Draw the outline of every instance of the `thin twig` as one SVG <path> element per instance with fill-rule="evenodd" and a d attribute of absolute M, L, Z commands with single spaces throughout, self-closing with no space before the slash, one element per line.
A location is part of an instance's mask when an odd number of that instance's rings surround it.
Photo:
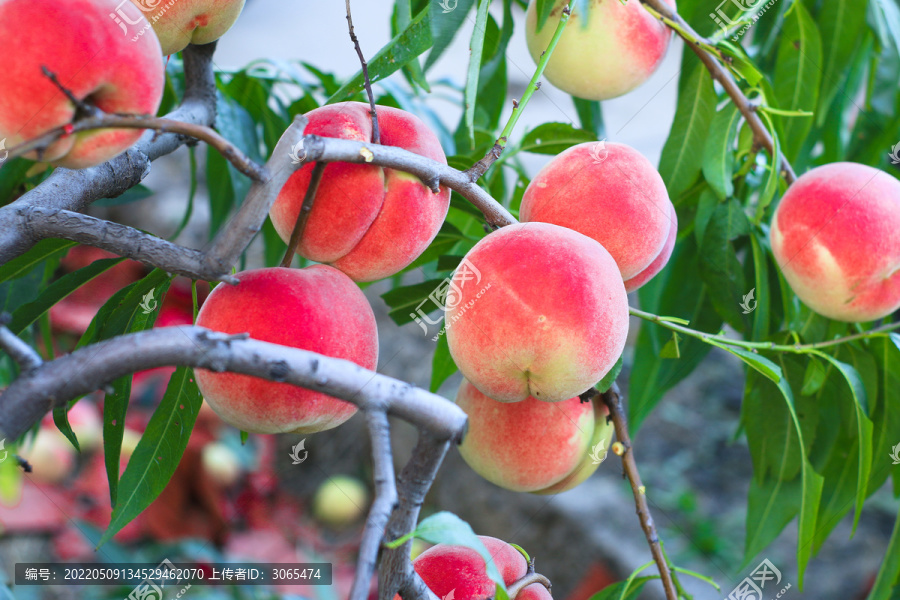
<path fill-rule="evenodd" d="M 673 29 L 682 37 L 704 64 L 714 79 L 719 82 L 745 119 L 754 135 L 754 141 L 767 150 L 771 157 L 775 158 L 774 139 L 757 113 L 753 104 L 741 90 L 730 73 L 713 53 L 706 49 L 714 46 L 713 42 L 700 35 L 670 6 L 663 0 L 640 0 L 648 12 L 659 18 L 670 21 L 675 25 Z M 781 170 L 787 183 L 792 184 L 796 179 L 796 175 L 789 161 L 782 154 L 781 159 Z"/>
<path fill-rule="evenodd" d="M 668 564 L 660 546 L 660 542 L 645 494 L 645 490 L 639 474 L 629 433 L 618 384 L 614 383 L 607 391 L 601 395 L 609 410 L 611 419 L 614 425 L 617 439 L 624 447 L 624 452 L 621 457 L 625 474 L 631 486 L 635 501 L 636 511 L 653 557 L 659 571 L 667 600 L 677 600 L 677 593 Z"/>
<path fill-rule="evenodd" d="M 385 529 L 391 514 L 397 505 L 398 501 L 391 449 L 390 428 L 386 413 L 382 410 L 375 408 L 366 411 L 366 419 L 372 447 L 375 487 L 376 493 L 366 523 L 358 555 L 355 579 L 349 596 L 350 600 L 364 600 L 368 597 L 371 581 L 376 567 L 379 550 L 384 539 Z"/>
<path fill-rule="evenodd" d="M 46 66 L 42 66 L 42 72 L 73 104 L 76 108 L 75 115 L 75 119 L 90 117 L 103 113 L 98 108 L 87 103 L 77 98 L 72 91 L 65 87 L 59 80 L 57 75 Z"/>
<path fill-rule="evenodd" d="M 3 312 L 0 316 L 0 349 L 5 350 L 18 366 L 21 374 L 28 375 L 42 365 L 43 361 L 38 353 L 30 346 L 9 330 L 6 326 L 11 321 L 11 315 Z"/>
<path fill-rule="evenodd" d="M 554 34 L 547 48 L 542 54 L 535 71 L 520 101 L 513 101 L 514 107 L 509 119 L 500 136 L 486 155 L 465 172 L 472 182 L 477 181 L 501 155 L 515 126 L 525 107 L 536 90 L 540 89 L 541 85 L 540 80 L 553 52 L 557 45 L 568 22 L 572 11 L 567 3 L 562 12 L 561 17 Z"/>
<path fill-rule="evenodd" d="M 326 163 L 322 162 L 317 162 L 313 168 L 308 186 L 293 230 L 289 241 L 287 250 L 280 264 L 281 267 L 289 267 L 297 251 L 312 209 L 317 191 L 320 184 Z"/>
<path fill-rule="evenodd" d="M 370 111 L 372 119 L 372 142 L 380 145 L 380 132 L 374 96 L 368 71 L 368 65 L 360 46 L 358 38 L 355 33 L 352 20 L 350 0 L 346 0 L 346 18 L 348 23 L 350 38 L 353 43 L 361 64 L 364 80 L 364 84 L 368 97 L 370 105 Z"/>
<path fill-rule="evenodd" d="M 510 600 L 515 600 L 520 592 L 530 585 L 537 583 L 542 584 L 549 592 L 551 589 L 551 583 L 549 579 L 542 574 L 536 573 L 532 570 L 520 579 L 509 585 L 507 592 Z"/>
<path fill-rule="evenodd" d="M 255 181 L 263 181 L 266 176 L 263 167 L 257 164 L 221 135 L 211 128 L 203 125 L 164 118 L 142 115 L 129 115 L 107 114 L 99 111 L 88 117 L 77 119 L 65 126 L 54 129 L 38 137 L 18 145 L 9 150 L 9 157 L 14 158 L 32 152 L 41 152 L 62 137 L 87 130 L 114 128 L 125 129 L 143 129 L 154 130 L 161 133 L 173 133 L 206 142 L 215 149 L 241 172 Z"/>

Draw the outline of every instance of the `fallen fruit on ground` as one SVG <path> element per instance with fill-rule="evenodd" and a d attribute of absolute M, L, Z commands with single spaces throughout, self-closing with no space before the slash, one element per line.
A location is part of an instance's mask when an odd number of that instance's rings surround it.
<path fill-rule="evenodd" d="M 488 577 L 484 560 L 478 552 L 468 547 L 445 544 L 438 544 L 419 555 L 412 563 L 415 570 L 432 592 L 440 598 L 447 598 L 452 593 L 453 600 L 483 600 L 496 597 L 496 583 Z M 528 565 L 522 553 L 506 542 L 489 536 L 478 536 L 491 556 L 507 588 L 527 574 Z M 551 594 L 542 583 L 533 583 L 524 588 L 513 600 L 551 600 Z"/>
<path fill-rule="evenodd" d="M 571 147 L 558 155 L 542 168 L 527 187 L 521 203 L 520 218 L 523 222 L 545 222 L 573 229 L 599 242 L 614 258 L 624 280 L 631 279 L 647 268 L 662 251 L 670 231 L 672 206 L 663 180 L 651 163 L 636 150 L 624 144 L 604 142 L 588 142 Z"/>
<path fill-rule="evenodd" d="M 531 397 L 516 403 L 499 402 L 484 395 L 464 379 L 457 395 L 457 404 L 468 414 L 468 431 L 460 447 L 460 453 L 469 466 L 483 477 L 497 485 L 513 491 L 542 493 L 552 488 L 553 492 L 561 492 L 576 486 L 596 470 L 610 446 L 613 426 L 606 424 L 607 408 L 598 400 L 583 403 L 578 396 L 558 403 L 543 402 Z M 591 453 L 596 446 L 598 453 Z"/>
<path fill-rule="evenodd" d="M 900 307 L 900 181 L 877 169 L 856 163 L 840 162 L 815 168 L 800 177 L 788 189 L 775 212 L 770 230 L 772 250 L 779 266 L 791 288 L 804 303 L 821 315 L 841 321 L 862 322 L 886 317 Z"/>
<path fill-rule="evenodd" d="M 213 42 L 220 38 L 231 28 L 238 18 L 244 5 L 244 0 L 177 0 L 173 2 L 166 0 L 131 0 L 135 6 L 152 25 L 153 31 L 158 35 L 163 55 L 169 55 L 181 51 L 189 44 L 201 45 Z"/>
<path fill-rule="evenodd" d="M 660 65 L 666 53 L 672 35 L 671 30 L 649 13 L 640 2 L 601 1 L 577 4 L 545 70 L 546 77 L 552 84 L 568 94 L 588 100 L 606 100 L 626 94 L 644 83 Z M 537 0 L 530 0 L 526 16 L 526 40 L 533 59 L 538 63 L 542 53 L 546 51 L 555 32 L 567 0 L 556 0 L 549 17 L 541 29 L 537 31 Z M 580 6 L 589 7 L 586 24 L 579 10 Z M 675 0 L 665 0 L 674 10 Z"/>
<path fill-rule="evenodd" d="M 396 274 L 415 260 L 437 235 L 449 208 L 450 191 L 445 187 L 436 195 L 414 175 L 367 164 L 335 162 L 325 167 L 297 253 L 310 260 L 331 264 L 357 281 L 372 281 Z M 392 107 L 378 106 L 377 110 L 381 145 L 400 147 L 444 164 L 446 159 L 437 137 L 414 115 Z M 304 133 L 365 142 L 371 142 L 372 124 L 368 105 L 356 102 L 344 102 L 315 109 L 305 115 L 310 121 Z M 287 181 L 270 212 L 271 219 L 279 235 L 287 242 L 290 238 L 302 206 L 314 165 L 306 164 Z"/>
<path fill-rule="evenodd" d="M 303 269 L 267 268 L 237 273 L 238 285 L 219 284 L 210 294 L 199 311 L 196 325 L 225 333 L 247 333 L 254 339 L 316 352 L 327 356 L 351 361 L 367 369 L 377 367 L 378 343 L 375 319 L 370 305 L 356 284 L 338 270 L 325 265 L 315 265 Z M 196 373 L 197 383 L 207 402 L 224 421 L 246 432 L 254 433 L 317 432 L 336 427 L 356 413 L 356 407 L 352 404 L 312 390 L 235 373 L 219 373 L 198 369 Z"/>
<path fill-rule="evenodd" d="M 42 72 L 45 66 L 80 102 L 108 113 L 155 115 L 161 101 L 164 82 L 164 71 L 159 43 L 152 31 L 133 42 L 110 16 L 116 14 L 119 1 L 111 0 L 0 0 L 0 37 L 16 47 L 7 53 L 0 74 L 0 87 L 3 91 L 3 100 L 0 104 L 0 138 L 9 148 L 71 123 L 76 115 L 76 105 Z M 39 155 L 30 152 L 26 157 L 73 169 L 90 167 L 107 161 L 133 145 L 144 132 L 139 129 L 96 129 L 65 135 L 49 146 Z"/>
<path fill-rule="evenodd" d="M 461 373 L 482 393 L 500 402 L 518 402 L 532 396 L 542 401 L 560 402 L 581 394 L 598 382 L 613 367 L 623 350 L 628 329 L 628 309 L 626 292 L 615 261 L 599 243 L 573 230 L 547 223 L 522 223 L 504 227 L 486 236 L 473 247 L 454 274 L 445 312 L 449 350 Z"/>

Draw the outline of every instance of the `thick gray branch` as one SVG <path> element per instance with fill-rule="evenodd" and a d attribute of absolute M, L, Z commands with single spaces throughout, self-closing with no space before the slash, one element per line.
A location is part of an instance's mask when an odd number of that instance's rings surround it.
<path fill-rule="evenodd" d="M 376 567 L 378 555 L 384 536 L 387 523 L 398 502 L 391 446 L 389 422 L 384 411 L 372 408 L 366 410 L 366 419 L 372 446 L 374 469 L 374 478 L 376 494 L 367 519 L 358 555 L 355 579 L 350 595 L 350 600 L 367 600 L 370 584 Z"/>
<path fill-rule="evenodd" d="M 385 535 L 387 540 L 397 539 L 414 530 L 417 524 L 420 511 L 427 494 L 450 445 L 450 441 L 437 439 L 421 430 L 417 444 L 409 461 L 400 474 L 398 489 L 399 505 L 392 515 L 388 523 Z M 379 586 L 379 600 L 392 600 L 395 594 L 400 593 L 404 600 L 437 600 L 437 596 L 431 591 L 415 571 L 409 559 L 411 554 L 412 539 L 397 548 L 385 550 L 382 557 Z"/>
<path fill-rule="evenodd" d="M 187 141 L 188 137 L 173 133 L 160 134 L 154 131 L 147 131 L 134 147 L 107 162 L 87 169 L 75 170 L 58 168 L 41 184 L 12 203 L 0 209 L 0 265 L 26 251 L 38 240 L 30 237 L 24 229 L 20 211 L 31 206 L 52 209 L 80 211 L 99 198 L 115 197 L 138 184 L 149 172 L 151 161 L 174 151 Z M 165 118 L 196 124 L 213 125 L 216 113 L 215 84 L 211 60 L 216 44 L 202 46 L 190 46 L 183 52 L 186 86 L 183 103 Z"/>
<path fill-rule="evenodd" d="M 10 319 L 10 315 L 7 313 L 0 315 L 0 349 L 5 350 L 18 366 L 22 375 L 28 375 L 35 371 L 43 362 L 41 358 L 35 350 L 6 327 Z"/>
<path fill-rule="evenodd" d="M 363 409 L 375 406 L 403 419 L 441 440 L 459 440 L 464 432 L 467 418 L 464 412 L 450 401 L 403 382 L 365 369 L 351 362 L 320 355 L 316 353 L 236 336 L 229 336 L 192 325 L 154 329 L 118 337 L 82 348 L 52 361 L 45 362 L 29 375 L 18 377 L 0 396 L 0 438 L 17 439 L 54 407 L 74 398 L 94 391 L 126 374 L 166 365 L 184 365 L 218 372 L 229 371 L 314 389 L 353 403 Z"/>

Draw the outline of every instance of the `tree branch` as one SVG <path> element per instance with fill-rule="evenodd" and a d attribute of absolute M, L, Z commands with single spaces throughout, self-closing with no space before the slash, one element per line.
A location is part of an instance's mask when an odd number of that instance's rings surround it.
<path fill-rule="evenodd" d="M 704 48 L 712 46 L 712 42 L 701 36 L 670 6 L 663 0 L 640 0 L 650 13 L 658 18 L 662 17 L 680 35 L 704 64 L 714 79 L 719 82 L 745 119 L 754 135 L 754 141 L 766 149 L 774 161 L 775 154 L 773 138 L 756 112 L 756 108 L 744 94 L 727 69 L 723 67 L 716 55 Z M 789 161 L 781 155 L 781 169 L 788 184 L 792 184 L 797 177 Z"/>
<path fill-rule="evenodd" d="M 315 198 L 326 164 L 323 162 L 317 162 L 313 168 L 304 199 L 302 204 L 284 256 L 280 265 L 282 267 L 289 267 L 296 253 L 311 212 Z"/>
<path fill-rule="evenodd" d="M 39 354 L 30 346 L 9 330 L 6 326 L 11 321 L 11 315 L 8 313 L 3 313 L 0 317 L 0 349 L 5 350 L 16 364 L 17 364 L 22 375 L 29 375 L 39 368 L 43 362 Z"/>
<path fill-rule="evenodd" d="M 635 459 L 619 389 L 615 382 L 601 397 L 609 409 L 611 419 L 614 425 L 617 440 L 624 446 L 624 452 L 621 456 L 623 468 L 631 486 L 635 501 L 636 511 L 661 577 L 662 584 L 666 594 L 667 600 L 677 600 L 678 597 L 669 567 L 661 548 L 660 542 L 650 510 L 645 495 L 645 490 L 640 477 Z"/>
<path fill-rule="evenodd" d="M 466 425 L 466 414 L 452 402 L 403 382 L 365 369 L 349 361 L 323 356 L 312 352 L 251 339 L 243 335 L 227 335 L 194 326 L 159 328 L 122 336 L 83 347 L 69 354 L 47 362 L 12 382 L 0 396 L 0 438 L 17 439 L 53 408 L 79 396 L 93 392 L 123 375 L 161 366 L 183 365 L 218 372 L 229 371 L 313 389 L 355 404 L 364 410 L 375 408 L 404 419 L 439 440 L 460 440 Z"/>
<path fill-rule="evenodd" d="M 376 567 L 378 555 L 385 533 L 385 529 L 391 514 L 397 505 L 398 499 L 391 450 L 390 429 L 388 420 L 384 411 L 376 409 L 366 410 L 366 420 L 372 445 L 376 494 L 367 519 L 360 547 L 354 583 L 350 593 L 350 600 L 367 600 L 371 582 Z"/>
<path fill-rule="evenodd" d="M 422 431 L 409 461 L 403 469 L 398 479 L 398 489 L 399 505 L 390 518 L 384 537 L 389 540 L 398 539 L 413 530 L 417 525 L 419 513 L 426 495 L 449 448 L 450 440 L 442 440 Z M 437 596 L 430 590 L 414 569 L 410 561 L 412 542 L 412 538 L 396 549 L 384 549 L 379 577 L 379 600 L 391 600 L 397 592 L 406 600 L 438 600 Z"/>
<path fill-rule="evenodd" d="M 174 151 L 186 142 L 183 135 L 172 133 L 159 135 L 155 132 L 146 132 L 132 148 L 107 162 L 91 168 L 78 170 L 58 168 L 41 184 L 10 204 L 0 208 L 0 264 L 7 262 L 26 251 L 38 240 L 31 237 L 23 230 L 20 210 L 34 207 L 80 211 L 96 200 L 119 195 L 138 184 L 149 172 L 151 161 Z M 182 122 L 210 125 L 214 122 L 216 111 L 215 83 L 211 61 L 216 43 L 199 46 L 190 46 L 183 52 L 186 87 L 182 104 L 165 118 Z"/>
<path fill-rule="evenodd" d="M 346 0 L 346 18 L 348 22 L 349 34 L 360 61 L 364 80 L 364 85 L 370 104 L 370 112 L 372 120 L 372 137 L 371 141 L 376 144 L 380 144 L 380 132 L 374 96 L 368 71 L 368 65 L 360 46 L 358 38 L 355 33 L 352 20 L 350 0 Z"/>

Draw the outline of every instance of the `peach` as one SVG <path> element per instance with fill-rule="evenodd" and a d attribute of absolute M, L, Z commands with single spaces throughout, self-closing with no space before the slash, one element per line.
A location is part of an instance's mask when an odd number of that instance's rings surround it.
<path fill-rule="evenodd" d="M 449 208 L 450 191 L 442 187 L 439 194 L 434 194 L 414 175 L 366 164 L 332 163 L 326 166 L 297 253 L 308 259 L 333 265 L 357 281 L 372 281 L 396 274 L 415 260 L 437 235 Z M 446 159 L 436 136 L 414 115 L 395 108 L 377 107 L 381 144 L 399 147 L 445 164 Z M 356 102 L 346 102 L 322 107 L 305 114 L 310 119 L 305 133 L 366 142 L 372 141 L 372 125 L 368 105 Z M 308 163 L 293 174 L 284 186 L 270 212 L 272 222 L 282 239 L 289 240 L 298 217 L 314 166 Z"/>
<path fill-rule="evenodd" d="M 226 444 L 222 442 L 211 442 L 204 445 L 201 451 L 201 465 L 203 470 L 213 482 L 222 487 L 229 487 L 235 484 L 239 479 L 243 470 L 240 460 L 233 450 Z"/>
<path fill-rule="evenodd" d="M 0 0 L 0 38 L 15 44 L 16 52 L 9 52 L 0 73 L 0 139 L 5 139 L 7 148 L 72 122 L 77 108 L 41 70 L 45 65 L 76 98 L 107 113 L 155 114 L 161 102 L 164 83 L 164 70 L 159 43 L 154 35 L 143 35 L 133 42 L 126 29 L 125 36 L 114 20 L 119 0 Z M 81 132 L 66 136 L 51 144 L 40 156 L 32 152 L 28 158 L 44 160 L 59 166 L 76 169 L 97 165 L 117 155 L 135 143 L 143 132 L 135 129 L 100 129 Z"/>
<path fill-rule="evenodd" d="M 480 392 L 500 402 L 518 402 L 532 396 L 542 401 L 560 402 L 581 394 L 600 380 L 613 367 L 623 350 L 628 329 L 628 309 L 626 292 L 614 260 L 599 243 L 575 231 L 548 223 L 523 223 L 504 227 L 488 235 L 475 245 L 454 274 L 446 303 L 447 338 L 450 352 L 461 372 Z"/>
<path fill-rule="evenodd" d="M 650 265 L 643 269 L 641 272 L 624 282 L 625 287 L 627 292 L 630 293 L 640 288 L 654 277 L 665 267 L 672 255 L 677 237 L 678 229 L 677 215 L 673 205 L 669 202 L 669 229 L 663 249 Z"/>
<path fill-rule="evenodd" d="M 52 484 L 59 483 L 71 473 L 75 464 L 75 450 L 69 442 L 58 430 L 48 427 L 41 427 L 30 444 L 26 443 L 21 450 L 22 457 L 32 466 L 31 479 L 39 483 Z"/>
<path fill-rule="evenodd" d="M 131 0 L 149 22 L 159 39 L 163 55 L 169 55 L 181 51 L 189 44 L 204 45 L 218 40 L 231 28 L 238 18 L 244 6 L 244 0 Z"/>
<path fill-rule="evenodd" d="M 596 432 L 600 438 L 594 444 L 602 443 L 604 451 L 609 448 L 612 429 L 606 422 L 607 411 L 601 403 L 583 402 L 577 397 L 556 403 L 543 402 L 531 397 L 516 403 L 498 402 L 484 395 L 468 382 L 464 380 L 457 394 L 457 403 L 468 415 L 468 431 L 460 447 L 460 453 L 469 466 L 486 479 L 499 486 L 514 491 L 539 493 L 549 488 L 557 492 L 575 487 L 590 475 L 600 463 L 591 459 L 592 442 Z M 602 449 L 597 457 L 605 455 Z M 581 468 L 585 462 L 584 473 Z"/>
<path fill-rule="evenodd" d="M 378 344 L 374 313 L 359 288 L 343 273 L 326 265 L 315 265 L 304 269 L 269 268 L 240 272 L 236 276 L 240 283 L 233 286 L 221 284 L 212 291 L 199 311 L 196 325 L 225 333 L 249 333 L 251 338 L 315 352 L 331 357 L 349 360 L 367 369 L 373 369 L 377 366 Z M 225 422 L 251 433 L 317 432 L 336 427 L 351 417 L 357 410 L 354 405 L 319 392 L 283 383 L 273 382 L 235 373 L 216 373 L 199 369 L 196 373 L 197 383 L 207 402 Z"/>
<path fill-rule="evenodd" d="M 495 597 L 496 583 L 488 577 L 484 560 L 478 552 L 468 547 L 445 544 L 438 544 L 419 555 L 413 562 L 414 569 L 431 591 L 441 599 L 466 600 L 482 600 Z M 487 536 L 478 536 L 485 546 L 507 587 L 527 574 L 528 565 L 522 553 L 506 542 Z M 540 583 L 534 583 L 521 590 L 515 600 L 551 600 L 550 592 Z"/>
<path fill-rule="evenodd" d="M 591 2 L 586 22 L 578 10 L 574 11 L 545 69 L 545 77 L 561 90 L 576 97 L 592 100 L 606 100 L 623 95 L 643 84 L 659 66 L 665 56 L 671 36 L 669 29 L 655 18 L 638 2 L 609 1 Z M 536 0 L 531 0 L 526 13 L 526 40 L 530 52 L 536 63 L 547 49 L 554 34 L 566 0 L 557 0 L 548 19 L 541 29 L 537 30 Z M 676 5 L 674 0 L 665 0 L 673 9 Z"/>
<path fill-rule="evenodd" d="M 839 321 L 860 322 L 883 318 L 900 307 L 900 181 L 882 171 L 865 165 L 843 162 L 814 168 L 796 180 L 785 193 L 774 214 L 770 232 L 772 250 L 781 270 L 790 286 L 800 299 L 817 313 Z"/>
<path fill-rule="evenodd" d="M 369 499 L 369 493 L 367 487 L 357 478 L 345 475 L 329 477 L 318 489 L 313 499 L 313 513 L 318 521 L 337 529 L 345 528 L 356 523 L 365 515 Z"/>
<path fill-rule="evenodd" d="M 526 189 L 520 208 L 520 220 L 527 222 L 539 221 L 570 228 L 596 240 L 613 256 L 624 280 L 631 279 L 650 265 L 663 249 L 671 224 L 670 214 L 671 206 L 665 185 L 660 175 L 644 156 L 624 143 L 588 142 L 571 147 L 554 158 L 538 172 Z"/>

